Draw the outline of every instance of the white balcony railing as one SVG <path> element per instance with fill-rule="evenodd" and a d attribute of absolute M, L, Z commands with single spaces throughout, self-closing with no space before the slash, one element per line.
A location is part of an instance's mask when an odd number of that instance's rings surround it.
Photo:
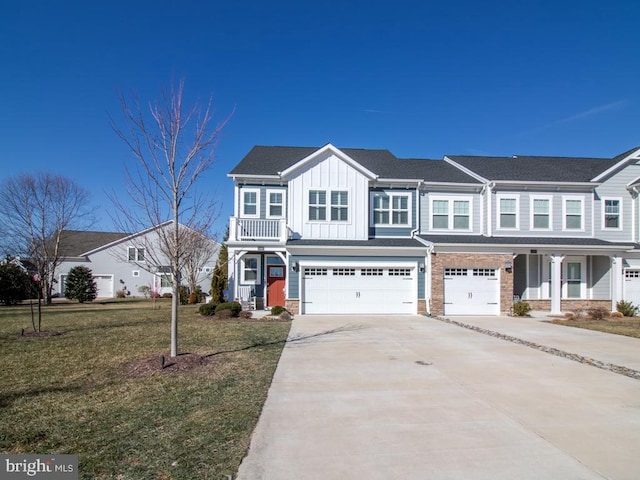
<path fill-rule="evenodd" d="M 274 241 L 286 242 L 287 236 L 286 219 L 247 219 L 231 217 L 230 222 L 230 241 L 237 241 L 273 240 Z"/>

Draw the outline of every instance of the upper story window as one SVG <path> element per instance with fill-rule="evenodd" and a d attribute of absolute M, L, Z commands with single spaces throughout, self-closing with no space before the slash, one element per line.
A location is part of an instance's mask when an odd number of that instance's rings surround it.
<path fill-rule="evenodd" d="M 145 260 L 145 248 L 143 247 L 128 247 L 128 261 L 133 262 L 144 262 Z"/>
<path fill-rule="evenodd" d="M 348 221 L 348 191 L 331 191 L 331 221 Z"/>
<path fill-rule="evenodd" d="M 504 229 L 518 229 L 518 197 L 514 196 L 498 196 L 499 220 L 499 228 Z"/>
<path fill-rule="evenodd" d="M 410 201 L 408 194 L 377 193 L 373 197 L 373 223 L 376 225 L 409 225 L 409 209 Z"/>
<path fill-rule="evenodd" d="M 308 202 L 309 206 L 309 220 L 316 221 L 326 221 L 326 191 L 320 190 L 310 190 Z"/>
<path fill-rule="evenodd" d="M 547 197 L 532 197 L 532 210 L 531 229 L 550 230 L 551 228 L 551 198 Z"/>
<path fill-rule="evenodd" d="M 349 217 L 349 198 L 348 191 L 336 190 L 332 191 L 320 190 L 309 190 L 308 201 L 308 217 L 310 221 L 348 221 Z M 329 209 L 330 215 L 327 217 L 327 209 Z"/>
<path fill-rule="evenodd" d="M 247 217 L 258 217 L 260 210 L 259 206 L 260 192 L 258 189 L 242 189 L 242 216 Z"/>
<path fill-rule="evenodd" d="M 437 229 L 460 230 L 470 230 L 471 226 L 471 199 L 448 199 L 436 197 L 431 199 L 431 229 Z"/>
<path fill-rule="evenodd" d="M 583 220 L 584 214 L 583 210 L 584 206 L 582 198 L 574 198 L 564 197 L 563 219 L 564 223 L 562 227 L 566 230 L 584 230 Z"/>
<path fill-rule="evenodd" d="M 621 215 L 621 199 L 606 198 L 602 198 L 603 222 L 603 229 L 618 229 L 618 230 L 622 228 Z"/>
<path fill-rule="evenodd" d="M 267 207 L 267 217 L 272 218 L 280 218 L 284 216 L 284 191 L 280 191 L 268 190 L 267 193 L 268 204 Z"/>

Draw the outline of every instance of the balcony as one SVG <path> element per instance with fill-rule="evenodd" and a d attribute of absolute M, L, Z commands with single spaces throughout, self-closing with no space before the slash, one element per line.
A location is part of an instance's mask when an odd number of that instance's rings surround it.
<path fill-rule="evenodd" d="M 286 243 L 288 237 L 288 230 L 286 224 L 286 219 L 247 219 L 235 217 L 231 217 L 230 222 L 229 241 L 269 241 Z"/>

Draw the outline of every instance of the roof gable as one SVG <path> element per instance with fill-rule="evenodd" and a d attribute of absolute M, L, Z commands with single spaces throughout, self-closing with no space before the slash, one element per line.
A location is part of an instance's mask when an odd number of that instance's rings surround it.
<path fill-rule="evenodd" d="M 593 181 L 600 181 L 602 180 L 611 174 L 627 165 L 630 161 L 635 160 L 635 161 L 640 160 L 640 147 L 635 147 L 613 158 L 610 166 L 606 170 L 601 172 L 593 178 Z"/>
<path fill-rule="evenodd" d="M 77 257 L 84 256 L 86 253 L 99 248 L 103 246 L 123 239 L 129 236 L 130 234 L 118 232 L 77 231 L 75 230 L 62 230 L 60 237 L 59 252 L 62 257 Z"/>
<path fill-rule="evenodd" d="M 374 179 L 378 176 L 349 155 L 343 151 L 335 147 L 329 143 L 323 147 L 308 155 L 286 169 L 277 173 L 284 179 L 290 178 L 300 171 L 306 169 L 311 165 L 329 155 L 335 156 L 362 174 L 370 179 Z"/>

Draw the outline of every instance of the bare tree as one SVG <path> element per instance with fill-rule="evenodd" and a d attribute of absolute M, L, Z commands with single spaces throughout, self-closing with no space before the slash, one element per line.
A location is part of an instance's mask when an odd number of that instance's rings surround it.
<path fill-rule="evenodd" d="M 14 254 L 30 260 L 34 265 L 40 286 L 40 291 L 47 304 L 51 303 L 52 286 L 55 279 L 55 273 L 62 260 L 60 249 L 60 243 L 62 232 L 67 229 L 85 229 L 90 227 L 94 221 L 89 201 L 90 193 L 68 178 L 50 173 L 38 174 L 24 174 L 5 179 L 0 189 L 0 214 L 5 238 L 10 242 L 5 248 Z M 42 321 L 39 315 L 38 332 Z"/>
<path fill-rule="evenodd" d="M 143 109 L 136 95 L 120 97 L 125 126 L 121 128 L 112 118 L 112 127 L 133 154 L 134 166 L 125 166 L 125 183 L 131 206 L 113 194 L 112 199 L 119 213 L 114 219 L 117 228 L 125 232 L 133 232 L 169 222 L 167 228 L 158 229 L 158 250 L 168 259 L 172 285 L 171 333 L 170 356 L 176 356 L 178 352 L 178 310 L 180 277 L 188 251 L 188 242 L 183 240 L 181 225 L 204 235 L 208 232 L 219 211 L 218 203 L 209 196 L 200 194 L 197 190 L 197 182 L 213 164 L 215 149 L 222 129 L 230 117 L 217 124 L 213 123 L 212 98 L 203 106 L 197 103 L 189 107 L 183 105 L 184 80 L 173 86 L 167 91 L 163 89 L 159 99 Z"/>
<path fill-rule="evenodd" d="M 203 271 L 204 267 L 209 263 L 219 250 L 219 244 L 212 239 L 196 231 L 188 230 L 183 233 L 186 252 L 184 259 L 183 266 L 184 276 L 191 293 L 197 290 L 197 285 L 207 276 Z"/>

